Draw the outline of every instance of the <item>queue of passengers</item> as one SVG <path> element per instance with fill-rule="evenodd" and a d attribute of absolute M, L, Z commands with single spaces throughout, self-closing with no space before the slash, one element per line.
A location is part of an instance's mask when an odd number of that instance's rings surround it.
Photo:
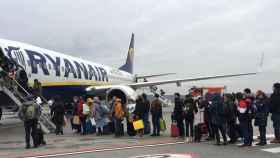
<path fill-rule="evenodd" d="M 280 143 L 280 83 L 275 83 L 273 87 L 273 94 L 269 97 L 262 91 L 257 91 L 255 95 L 247 87 L 242 94 L 241 92 L 234 94 L 226 94 L 221 97 L 221 94 L 207 94 L 204 99 L 200 98 L 197 102 L 197 104 L 187 94 L 185 101 L 181 99 L 179 93 L 175 93 L 175 106 L 173 114 L 173 118 L 176 120 L 180 138 L 184 139 L 187 137 L 186 141 L 193 141 L 193 133 L 198 131 L 193 129 L 194 115 L 198 111 L 196 105 L 200 108 L 204 110 L 204 123 L 207 127 L 209 138 L 206 140 L 214 140 L 215 138 L 216 145 L 221 145 L 220 134 L 222 135 L 223 141 L 223 145 L 232 144 L 236 143 L 239 137 L 243 139 L 243 144 L 239 147 L 247 147 L 252 146 L 253 140 L 253 124 L 259 128 L 259 141 L 256 145 L 262 146 L 267 144 L 266 134 L 267 128 L 266 130 L 269 113 L 271 113 L 271 119 L 273 124 L 275 139 L 270 142 L 273 143 Z M 184 120 L 186 128 L 184 130 Z M 228 142 L 227 135 L 230 139 Z M 189 128 L 191 133 L 189 136 Z"/>

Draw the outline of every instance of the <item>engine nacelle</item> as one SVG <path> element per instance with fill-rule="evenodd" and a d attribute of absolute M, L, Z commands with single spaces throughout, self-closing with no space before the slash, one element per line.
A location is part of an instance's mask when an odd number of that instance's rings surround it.
<path fill-rule="evenodd" d="M 106 99 L 107 103 L 115 96 L 121 99 L 123 104 L 128 104 L 135 103 L 136 97 L 137 99 L 137 94 L 135 90 L 130 87 L 126 86 L 118 85 L 119 86 L 114 86 L 108 90 L 106 92 Z"/>

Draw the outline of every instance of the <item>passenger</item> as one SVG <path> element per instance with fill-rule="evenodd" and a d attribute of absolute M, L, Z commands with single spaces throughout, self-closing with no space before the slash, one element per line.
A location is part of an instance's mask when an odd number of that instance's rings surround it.
<path fill-rule="evenodd" d="M 64 117 L 65 113 L 64 104 L 61 99 L 60 96 L 56 96 L 54 99 L 54 104 L 53 104 L 51 113 L 53 118 L 54 123 L 56 126 L 56 135 L 60 135 L 59 134 L 63 135 L 65 133 L 63 133 Z"/>
<path fill-rule="evenodd" d="M 142 95 L 143 99 L 144 111 L 142 118 L 143 118 L 144 126 L 144 134 L 150 134 L 151 128 L 150 122 L 149 119 L 150 106 L 151 108 L 150 102 L 147 98 L 147 96 L 144 92 Z"/>
<path fill-rule="evenodd" d="M 250 107 L 249 103 L 247 102 L 242 93 L 241 94 L 240 92 L 236 94 L 237 101 L 238 107 L 238 117 L 240 125 L 240 127 L 242 131 L 242 136 L 244 140 L 243 144 L 239 147 L 243 147 L 252 146 L 252 141 L 253 141 L 250 136 L 250 126 L 252 126 L 251 119 L 248 112 Z"/>
<path fill-rule="evenodd" d="M 258 145 L 263 146 L 267 144 L 266 137 L 266 132 L 267 120 L 269 112 L 268 99 L 264 92 L 260 91 L 258 91 L 256 95 L 256 99 L 255 103 L 257 110 L 256 112 L 255 125 L 259 127 L 260 138 L 260 142 L 255 145 Z"/>
<path fill-rule="evenodd" d="M 40 83 L 38 79 L 34 79 L 33 91 L 33 95 L 39 97 L 43 96 L 42 95 L 42 86 L 41 81 Z"/>
<path fill-rule="evenodd" d="M 72 102 L 73 106 L 73 116 L 76 117 L 74 116 L 79 116 L 79 97 L 75 96 L 73 98 L 73 104 Z M 77 124 L 75 124 L 73 123 L 73 129 L 76 130 L 76 133 L 81 133 L 81 123 Z M 71 121 L 72 123 L 73 121 L 74 120 Z"/>
<path fill-rule="evenodd" d="M 208 131 L 209 135 L 207 136 L 209 137 L 205 139 L 208 140 L 213 140 L 214 138 L 214 134 L 213 127 L 211 119 L 212 119 L 210 111 L 211 96 L 212 98 L 211 94 L 207 93 L 205 97 L 205 99 L 203 99 L 201 98 L 198 103 L 199 103 L 199 107 L 200 109 L 204 109 L 204 113 L 203 117 L 204 119 L 204 123 L 206 124 Z"/>
<path fill-rule="evenodd" d="M 187 142 L 191 142 L 193 141 L 194 131 L 194 117 L 197 112 L 198 112 L 198 107 L 197 109 L 196 103 L 193 99 L 191 95 L 186 95 L 185 98 L 184 102 L 185 106 L 184 111 L 184 115 L 186 130 L 186 140 Z"/>
<path fill-rule="evenodd" d="M 2 108 L 1 106 L 0 109 L 0 122 L 2 118 L 2 112 L 3 114 Z M 0 124 L 1 126 L 1 122 Z"/>
<path fill-rule="evenodd" d="M 91 98 L 87 98 L 87 102 L 83 104 L 82 103 L 81 109 L 82 107 L 81 118 L 82 126 L 83 130 L 82 135 L 86 135 L 90 133 L 90 132 L 87 126 L 87 120 L 91 118 L 93 115 L 93 99 Z M 83 101 L 84 100 L 81 100 L 81 104 Z"/>
<path fill-rule="evenodd" d="M 125 114 L 124 109 L 123 111 L 123 106 L 121 100 L 122 99 L 116 98 L 115 102 L 114 103 L 114 110 L 113 114 L 114 112 L 115 128 L 115 137 L 120 137 L 122 134 L 122 122 L 124 118 Z"/>
<path fill-rule="evenodd" d="M 152 101 L 151 108 L 152 121 L 153 127 L 153 134 L 150 136 L 160 136 L 160 118 L 162 118 L 162 104 L 160 100 L 159 99 L 159 95 L 157 94 L 155 94 L 155 99 Z"/>
<path fill-rule="evenodd" d="M 210 111 L 212 118 L 211 120 L 213 125 L 214 125 L 213 127 L 215 134 L 216 141 L 216 145 L 220 145 L 220 136 L 219 132 L 221 132 L 223 139 L 223 145 L 227 145 L 226 127 L 226 115 L 224 106 L 222 102 L 220 94 L 214 94 L 212 100 L 212 104 L 210 107 Z"/>
<path fill-rule="evenodd" d="M 225 94 L 224 97 L 224 106 L 226 110 L 226 117 L 228 128 L 230 141 L 228 142 L 231 144 L 237 143 L 236 142 L 238 138 L 236 129 L 237 115 L 237 107 L 234 102 L 234 96 L 231 94 Z"/>
<path fill-rule="evenodd" d="M 134 121 L 138 120 L 142 120 L 144 123 L 145 104 L 144 106 L 144 104 L 143 97 L 140 95 L 139 95 L 136 100 L 136 105 L 134 113 Z M 143 131 L 144 129 L 139 129 L 141 130 L 137 130 L 137 132 L 141 137 L 144 133 L 144 131 Z M 145 124 L 144 125 L 145 127 Z"/>
<path fill-rule="evenodd" d="M 109 113 L 109 109 L 105 106 L 107 105 L 101 104 L 100 98 L 99 100 L 99 97 L 94 97 L 94 101 L 93 108 L 94 106 L 94 111 L 93 115 L 96 122 L 97 135 L 100 136 L 104 135 L 103 134 L 104 128 L 104 125 L 105 127 L 107 123 L 106 121 Z"/>
<path fill-rule="evenodd" d="M 175 105 L 173 114 L 174 116 L 175 121 L 176 119 L 178 130 L 179 128 L 179 137 L 183 139 L 185 139 L 184 128 L 183 115 L 183 111 L 184 105 L 183 101 L 180 97 L 180 94 L 178 93 L 173 94 L 175 95 L 175 102 L 174 100 Z"/>
<path fill-rule="evenodd" d="M 273 122 L 274 133 L 275 135 L 275 139 L 270 142 L 273 143 L 280 143 L 280 83 L 275 83 L 273 87 L 273 94 L 271 95 L 269 103 L 270 107 L 270 111 L 272 114 L 271 118 Z"/>
<path fill-rule="evenodd" d="M 38 120 L 40 116 L 40 112 L 39 107 L 36 103 L 34 99 L 30 97 L 31 98 L 28 98 L 29 101 L 24 103 L 19 112 L 19 118 L 23 121 L 24 121 L 25 134 L 26 149 L 28 149 L 31 147 L 30 142 L 30 135 L 32 136 L 34 148 L 37 148 L 39 144 L 38 143 L 38 137 L 37 130 Z"/>
<path fill-rule="evenodd" d="M 248 105 L 248 111 L 247 111 L 249 118 L 249 135 L 250 141 L 252 144 L 253 140 L 253 126 L 252 124 L 254 117 L 255 119 L 256 109 L 253 103 L 254 103 L 255 97 L 254 95 L 249 88 L 245 88 L 247 89 L 244 89 L 244 96 L 246 101 Z"/>

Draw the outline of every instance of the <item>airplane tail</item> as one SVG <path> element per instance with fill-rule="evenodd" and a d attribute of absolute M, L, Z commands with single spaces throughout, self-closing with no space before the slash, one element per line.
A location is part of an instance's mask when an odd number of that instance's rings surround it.
<path fill-rule="evenodd" d="M 122 65 L 119 69 L 127 72 L 133 74 L 134 60 L 134 33 L 132 33 L 131 39 L 128 51 L 127 60 L 126 58 L 126 62 L 123 66 Z"/>

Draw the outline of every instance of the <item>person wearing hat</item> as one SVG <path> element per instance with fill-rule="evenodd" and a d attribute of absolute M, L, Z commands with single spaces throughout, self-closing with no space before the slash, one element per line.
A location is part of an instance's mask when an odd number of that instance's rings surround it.
<path fill-rule="evenodd" d="M 275 83 L 273 87 L 273 94 L 271 95 L 269 103 L 270 107 L 270 111 L 272 114 L 271 118 L 273 122 L 273 124 L 275 139 L 270 143 L 280 143 L 280 83 Z"/>

